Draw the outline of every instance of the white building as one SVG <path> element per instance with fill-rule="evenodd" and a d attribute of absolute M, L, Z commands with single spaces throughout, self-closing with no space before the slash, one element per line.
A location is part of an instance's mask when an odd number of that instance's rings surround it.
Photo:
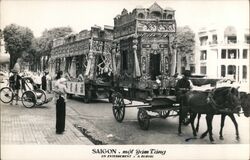
<path fill-rule="evenodd" d="M 249 29 L 244 28 L 244 29 L 231 26 L 219 27 L 209 26 L 211 27 L 200 29 L 197 35 L 196 46 L 197 46 L 196 51 L 196 73 L 200 74 L 204 74 L 212 78 L 221 78 L 232 79 L 236 81 L 240 85 L 242 90 L 250 92 L 249 83 L 249 68 L 250 58 L 249 50 L 250 38 Z"/>

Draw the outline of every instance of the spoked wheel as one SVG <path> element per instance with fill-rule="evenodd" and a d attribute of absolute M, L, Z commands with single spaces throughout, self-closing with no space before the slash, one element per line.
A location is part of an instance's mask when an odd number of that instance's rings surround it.
<path fill-rule="evenodd" d="M 38 105 L 44 104 L 45 103 L 47 99 L 46 94 L 44 90 L 39 89 L 34 91 L 36 93 L 37 101 Z"/>
<path fill-rule="evenodd" d="M 139 124 L 140 128 L 144 130 L 148 130 L 150 122 L 150 118 L 146 111 L 146 110 L 140 108 L 138 111 L 137 119 L 138 119 Z"/>
<path fill-rule="evenodd" d="M 113 114 L 115 118 L 118 122 L 122 122 L 124 118 L 125 114 L 125 107 L 124 100 L 121 94 L 119 93 L 114 93 L 113 96 L 112 101 L 113 105 L 112 110 L 113 108 Z"/>
<path fill-rule="evenodd" d="M 35 106 L 37 101 L 37 99 L 36 94 L 32 91 L 25 91 L 22 96 L 22 104 L 27 108 L 31 108 Z"/>
<path fill-rule="evenodd" d="M 3 87 L 5 88 L 1 88 L 0 91 L 0 100 L 4 103 L 8 103 L 12 101 L 14 97 L 14 94 L 11 88 L 7 87 Z"/>

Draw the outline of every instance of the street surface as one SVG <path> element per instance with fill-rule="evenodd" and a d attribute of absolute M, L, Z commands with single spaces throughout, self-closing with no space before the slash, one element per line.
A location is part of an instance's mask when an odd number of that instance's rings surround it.
<path fill-rule="evenodd" d="M 125 117 L 122 123 L 116 121 L 113 115 L 112 108 L 112 104 L 105 100 L 97 100 L 87 104 L 82 102 L 81 98 L 75 97 L 69 100 L 67 106 L 71 108 L 78 113 L 79 113 L 79 117 L 74 117 L 75 122 L 78 126 L 83 128 L 87 130 L 88 134 L 95 138 L 97 140 L 101 141 L 105 144 L 210 144 L 208 136 L 203 139 L 199 139 L 201 133 L 206 130 L 206 124 L 204 114 L 201 118 L 200 125 L 200 129 L 198 134 L 197 139 L 192 139 L 186 142 L 185 140 L 192 137 L 192 131 L 191 126 L 183 126 L 182 129 L 183 134 L 180 137 L 177 133 L 178 125 L 178 116 L 174 117 L 169 117 L 165 119 L 151 119 L 149 129 L 148 131 L 141 130 L 137 121 L 137 108 L 126 108 Z M 237 141 L 235 137 L 235 129 L 233 124 L 230 118 L 226 117 L 224 129 L 224 140 L 219 140 L 220 116 L 215 116 L 213 122 L 213 132 L 216 145 L 217 144 L 249 144 L 249 118 L 246 118 L 242 113 L 239 118 L 236 114 L 235 116 L 239 126 L 240 137 L 240 141 Z"/>
<path fill-rule="evenodd" d="M 149 130 L 145 131 L 140 128 L 137 121 L 137 108 L 126 108 L 125 118 L 122 123 L 117 122 L 113 116 L 112 105 L 108 100 L 96 100 L 86 104 L 80 97 L 73 97 L 72 99 L 68 99 L 66 111 L 66 132 L 62 135 L 55 135 L 55 104 L 51 102 L 42 106 L 38 106 L 30 109 L 26 108 L 19 101 L 19 105 L 11 105 L 1 103 L 1 143 L 4 144 L 84 144 L 111 144 L 115 145 L 122 144 L 210 144 L 208 136 L 203 139 L 199 138 L 202 132 L 206 130 L 205 116 L 202 116 L 200 123 L 200 130 L 196 139 L 185 140 L 193 137 L 191 126 L 183 126 L 182 129 L 183 134 L 180 137 L 177 132 L 178 126 L 178 116 L 174 117 L 169 117 L 165 119 L 151 119 L 150 123 Z M 219 140 L 220 116 L 215 116 L 213 123 L 213 132 L 216 145 L 217 144 L 249 144 L 249 118 L 244 117 L 242 113 L 239 118 L 236 114 L 235 116 L 239 125 L 240 139 L 238 142 L 236 139 L 234 126 L 231 120 L 227 117 L 225 122 L 224 133 L 224 140 Z"/>

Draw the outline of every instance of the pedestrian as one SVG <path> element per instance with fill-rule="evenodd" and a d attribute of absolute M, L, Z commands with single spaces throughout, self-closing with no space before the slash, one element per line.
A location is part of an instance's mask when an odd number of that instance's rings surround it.
<path fill-rule="evenodd" d="M 22 80 L 21 76 L 18 75 L 18 69 L 15 68 L 11 70 L 11 71 L 13 75 L 10 76 L 9 80 L 10 88 L 13 90 L 15 99 L 16 99 L 16 105 L 18 105 L 18 98 L 19 92 L 21 85 L 21 80 Z M 10 102 L 11 106 L 13 104 L 11 100 L 11 104 Z"/>
<path fill-rule="evenodd" d="M 44 74 L 41 79 L 42 87 L 43 90 L 46 91 L 47 91 L 47 84 L 48 86 L 47 82 L 51 79 L 49 77 L 49 73 L 47 69 L 46 71 L 45 69 Z"/>
<path fill-rule="evenodd" d="M 54 92 L 54 99 L 56 103 L 56 134 L 62 134 L 65 130 L 65 124 L 66 108 L 65 110 L 66 104 L 66 97 L 67 89 L 65 83 L 68 80 L 64 78 L 62 78 L 62 71 L 59 71 L 55 79 L 56 79 L 55 85 L 53 90 Z"/>

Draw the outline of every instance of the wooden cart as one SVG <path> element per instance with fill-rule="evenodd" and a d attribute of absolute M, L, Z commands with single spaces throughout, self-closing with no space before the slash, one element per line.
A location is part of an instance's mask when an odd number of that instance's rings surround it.
<path fill-rule="evenodd" d="M 121 14 L 114 18 L 114 41 L 112 51 L 114 82 L 113 106 L 112 108 L 115 119 L 119 122 L 123 121 L 125 114 L 125 108 L 132 107 L 138 107 L 138 120 L 139 124 L 142 129 L 148 129 L 149 125 L 149 120 L 156 117 L 165 118 L 169 116 L 171 111 L 178 111 L 174 115 L 178 114 L 179 106 L 171 92 L 175 85 L 176 79 L 172 76 L 175 74 L 176 56 L 173 50 L 174 43 L 174 39 L 176 32 L 176 24 L 174 10 L 170 9 L 163 9 L 155 2 L 150 8 L 136 8 L 130 14 L 125 8 L 121 13 Z M 143 102 L 143 105 L 132 105 L 133 100 Z M 148 110 L 157 113 L 157 116 L 152 116 L 148 114 Z M 132 102 L 128 104 L 124 103 L 124 99 L 128 99 Z"/>

